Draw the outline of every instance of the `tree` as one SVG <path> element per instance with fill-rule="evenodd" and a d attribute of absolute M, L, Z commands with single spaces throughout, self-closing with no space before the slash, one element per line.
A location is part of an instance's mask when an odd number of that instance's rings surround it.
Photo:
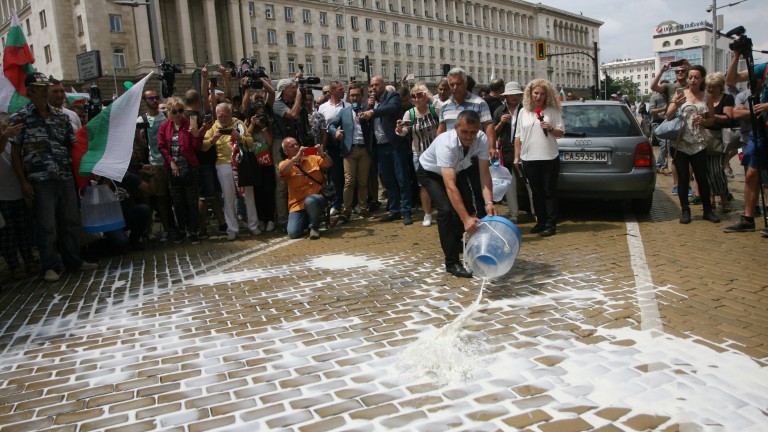
<path fill-rule="evenodd" d="M 606 77 L 602 82 L 602 88 L 606 90 L 604 96 L 606 100 L 610 99 L 610 95 L 619 93 L 627 95 L 632 101 L 639 92 L 639 85 L 627 77 L 616 80 L 607 75 Z"/>

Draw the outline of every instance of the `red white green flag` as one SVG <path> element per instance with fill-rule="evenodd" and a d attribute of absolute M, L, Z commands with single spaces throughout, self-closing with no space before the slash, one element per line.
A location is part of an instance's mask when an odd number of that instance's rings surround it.
<path fill-rule="evenodd" d="M 14 11 L 5 44 L 2 63 L 3 74 L 0 78 L 0 111 L 13 113 L 29 102 L 25 96 L 26 90 L 24 83 L 27 75 L 36 71 L 32 64 L 35 60 L 25 38 L 18 16 Z"/>
<path fill-rule="evenodd" d="M 79 174 L 78 185 L 82 186 L 90 174 L 96 174 L 117 181 L 121 181 L 127 171 L 132 154 L 136 123 L 136 117 L 139 110 L 144 85 L 152 74 L 150 73 L 104 109 L 77 132 L 77 143 L 71 151 L 75 172 Z"/>

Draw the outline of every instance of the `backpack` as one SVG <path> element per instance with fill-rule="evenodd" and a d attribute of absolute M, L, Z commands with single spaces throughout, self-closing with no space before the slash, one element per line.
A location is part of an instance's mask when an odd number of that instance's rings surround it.
<path fill-rule="evenodd" d="M 435 106 L 431 104 L 427 105 L 429 106 L 430 113 L 432 117 L 435 121 L 439 123 L 439 118 L 434 107 Z M 415 123 L 416 118 L 415 107 L 411 108 L 410 107 L 409 113 L 411 120 L 415 125 Z"/>

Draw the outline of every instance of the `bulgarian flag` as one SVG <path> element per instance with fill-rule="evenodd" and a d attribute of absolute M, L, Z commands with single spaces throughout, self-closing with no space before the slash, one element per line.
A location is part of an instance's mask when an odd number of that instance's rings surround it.
<path fill-rule="evenodd" d="M 86 104 L 90 98 L 89 93 L 67 92 L 66 95 L 67 100 L 70 105 Z"/>
<path fill-rule="evenodd" d="M 113 102 L 92 119 L 76 133 L 77 141 L 71 152 L 74 170 L 79 175 L 77 179 L 78 187 L 82 187 L 87 182 L 89 174 L 96 174 L 117 181 L 122 180 L 128 168 L 132 153 L 136 124 L 136 119 L 139 109 L 144 85 L 153 73 L 150 73 Z"/>
<path fill-rule="evenodd" d="M 30 101 L 25 96 L 26 90 L 24 83 L 27 75 L 36 71 L 32 64 L 35 60 L 25 38 L 18 16 L 13 12 L 12 19 L 6 38 L 6 43 L 4 48 L 2 65 L 4 74 L 0 77 L 0 111 L 14 113 Z"/>

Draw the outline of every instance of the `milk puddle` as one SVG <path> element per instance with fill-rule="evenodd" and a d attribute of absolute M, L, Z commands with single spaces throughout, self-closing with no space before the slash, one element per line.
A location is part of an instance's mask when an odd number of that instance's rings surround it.
<path fill-rule="evenodd" d="M 473 314 L 479 309 L 487 279 L 483 279 L 479 293 L 475 301 L 467 308 L 452 322 L 439 329 L 433 329 L 426 332 L 414 343 L 404 350 L 395 366 L 411 378 L 429 378 L 439 385 L 458 384 L 470 381 L 473 377 L 473 372 L 478 369 L 485 354 L 485 345 L 475 336 L 461 334 L 461 329 L 470 319 Z"/>

